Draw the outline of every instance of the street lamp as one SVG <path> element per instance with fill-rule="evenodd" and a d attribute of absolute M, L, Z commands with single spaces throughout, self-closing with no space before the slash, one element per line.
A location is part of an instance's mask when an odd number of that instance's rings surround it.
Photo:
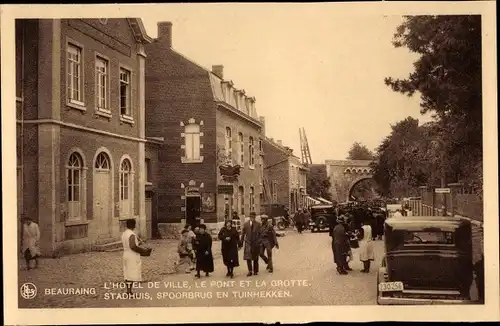
<path fill-rule="evenodd" d="M 436 138 L 432 140 L 433 143 L 437 143 L 439 145 L 440 151 L 440 158 L 441 172 L 440 170 L 441 178 L 441 188 L 446 188 L 446 175 L 445 162 L 445 158 L 444 154 L 445 150 L 444 144 L 442 140 L 438 138 Z M 446 194 L 443 193 L 443 216 L 447 216 L 447 199 Z"/>
<path fill-rule="evenodd" d="M 433 141 L 439 144 L 440 150 L 441 172 L 441 188 L 446 188 L 446 183 L 445 157 L 444 155 L 445 151 L 445 147 L 442 139 L 436 137 Z M 442 77 L 446 76 L 447 73 L 443 66 L 444 65 L 438 65 L 432 69 L 430 73 L 434 75 L 435 72 L 439 71 L 436 77 L 437 79 L 437 88 L 438 94 L 437 92 L 436 106 L 439 107 L 442 105 L 440 95 L 439 97 L 440 92 L 439 88 Z M 446 194 L 443 194 L 443 216 L 447 216 L 447 211 Z"/>

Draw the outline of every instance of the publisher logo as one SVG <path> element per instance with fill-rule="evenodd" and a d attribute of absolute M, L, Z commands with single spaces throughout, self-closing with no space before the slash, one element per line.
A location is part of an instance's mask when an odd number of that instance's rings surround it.
<path fill-rule="evenodd" d="M 35 298 L 37 294 L 37 290 L 36 286 L 32 283 L 25 283 L 21 286 L 20 291 L 22 298 L 27 299 L 31 299 Z"/>

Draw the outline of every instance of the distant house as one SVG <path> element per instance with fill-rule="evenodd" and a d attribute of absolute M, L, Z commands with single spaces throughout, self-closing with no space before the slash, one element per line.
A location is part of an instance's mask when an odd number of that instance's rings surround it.
<path fill-rule="evenodd" d="M 264 138 L 262 143 L 263 153 L 265 188 L 265 192 L 263 195 L 263 205 L 276 204 L 283 205 L 289 209 L 290 213 L 294 213 L 298 210 L 307 206 L 305 201 L 307 193 L 306 186 L 306 176 L 308 169 L 301 163 L 300 159 L 293 154 L 293 150 L 283 145 L 280 140 L 276 141 L 270 138 Z"/>

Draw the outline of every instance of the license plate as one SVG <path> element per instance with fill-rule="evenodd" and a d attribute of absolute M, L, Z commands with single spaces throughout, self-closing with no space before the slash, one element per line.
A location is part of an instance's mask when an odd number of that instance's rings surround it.
<path fill-rule="evenodd" d="M 380 292 L 399 292 L 403 291 L 404 287 L 402 282 L 381 282 L 383 283 L 379 283 L 378 287 Z"/>

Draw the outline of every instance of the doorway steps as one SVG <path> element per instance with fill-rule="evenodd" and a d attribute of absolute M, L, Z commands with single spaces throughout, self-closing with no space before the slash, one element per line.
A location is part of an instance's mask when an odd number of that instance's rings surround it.
<path fill-rule="evenodd" d="M 92 247 L 92 251 L 101 252 L 119 251 L 122 250 L 122 242 L 117 240 L 113 238 L 106 238 L 104 239 L 98 239 L 94 245 Z"/>

